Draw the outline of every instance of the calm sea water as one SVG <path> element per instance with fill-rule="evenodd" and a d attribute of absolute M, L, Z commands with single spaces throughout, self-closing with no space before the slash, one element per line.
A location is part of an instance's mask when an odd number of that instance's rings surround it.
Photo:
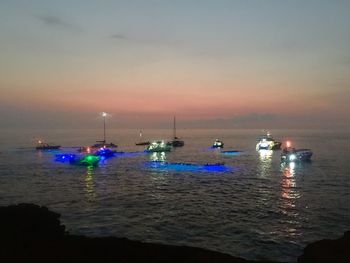
<path fill-rule="evenodd" d="M 54 152 L 42 152 L 31 149 L 16 149 L 33 145 L 37 137 L 69 147 L 91 144 L 102 135 L 100 130 L 35 130 L 19 131 L 1 130 L 0 135 L 0 205 L 28 202 L 44 205 L 62 214 L 62 221 L 71 233 L 98 236 L 111 235 L 144 241 L 201 247 L 251 259 L 264 259 L 294 261 L 307 243 L 324 238 L 336 238 L 350 228 L 350 161 L 349 156 L 350 136 L 348 132 L 338 132 L 315 130 L 277 130 L 272 133 L 277 140 L 291 140 L 296 147 L 310 148 L 314 151 L 313 162 L 283 166 L 280 162 L 280 152 L 259 154 L 255 149 L 256 139 L 262 132 L 258 130 L 178 130 L 178 134 L 187 144 L 163 156 L 147 154 L 111 158 L 93 169 L 55 162 L 54 155 L 61 152 L 74 152 L 73 147 Z M 156 169 L 148 166 L 147 161 L 163 158 L 170 162 L 211 163 L 222 162 L 233 169 L 229 172 L 203 172 Z M 142 147 L 134 146 L 140 133 L 136 130 L 107 130 L 110 140 L 119 144 L 119 151 L 143 151 Z M 207 149 L 217 137 L 225 141 L 225 148 L 242 150 L 243 154 L 235 156 L 223 156 Z M 144 130 L 144 139 L 169 138 L 172 132 L 168 130 Z"/>

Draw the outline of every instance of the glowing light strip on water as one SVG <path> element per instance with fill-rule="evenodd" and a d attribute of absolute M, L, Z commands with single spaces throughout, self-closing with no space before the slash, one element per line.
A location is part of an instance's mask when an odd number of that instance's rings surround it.
<path fill-rule="evenodd" d="M 156 161 L 152 161 L 147 163 L 147 166 L 153 169 L 168 170 L 182 171 L 197 172 L 230 172 L 234 170 L 230 167 L 223 164 L 207 164 L 201 165 L 203 164 L 182 163 L 172 163 Z"/>
<path fill-rule="evenodd" d="M 224 155 L 233 156 L 237 156 L 242 154 L 244 152 L 238 151 L 233 150 L 231 151 L 221 151 L 220 153 Z"/>

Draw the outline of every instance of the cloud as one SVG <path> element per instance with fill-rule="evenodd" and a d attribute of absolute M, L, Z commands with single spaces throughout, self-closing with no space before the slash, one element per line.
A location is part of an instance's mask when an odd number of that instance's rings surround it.
<path fill-rule="evenodd" d="M 124 35 L 122 34 L 121 34 L 114 34 L 109 37 L 113 39 L 117 39 L 124 40 L 128 38 Z"/>
<path fill-rule="evenodd" d="M 81 31 L 81 28 L 76 25 L 73 24 L 65 21 L 59 17 L 50 15 L 36 15 L 35 18 L 36 18 L 46 25 L 49 26 L 53 27 L 66 29 L 68 30 Z"/>

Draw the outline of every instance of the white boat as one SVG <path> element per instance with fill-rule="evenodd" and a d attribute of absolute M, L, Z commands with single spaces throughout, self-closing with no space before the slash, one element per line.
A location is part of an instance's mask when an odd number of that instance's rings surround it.
<path fill-rule="evenodd" d="M 171 149 L 172 147 L 164 142 L 159 140 L 160 141 L 155 141 L 150 144 L 145 150 L 147 152 L 166 152 L 171 151 Z"/>
<path fill-rule="evenodd" d="M 224 147 L 224 143 L 218 139 L 216 139 L 213 144 L 212 147 L 213 148 L 223 148 Z"/>
<path fill-rule="evenodd" d="M 266 135 L 260 138 L 256 146 L 256 149 L 257 151 L 262 150 L 280 150 L 281 148 L 282 143 L 278 141 L 271 137 L 270 133 L 267 133 Z"/>

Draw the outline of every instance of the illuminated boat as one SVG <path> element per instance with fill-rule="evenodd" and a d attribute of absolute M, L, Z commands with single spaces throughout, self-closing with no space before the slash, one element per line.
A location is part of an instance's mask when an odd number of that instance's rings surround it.
<path fill-rule="evenodd" d="M 97 166 L 99 161 L 100 161 L 100 156 L 92 155 L 79 156 L 75 154 L 57 154 L 55 160 L 61 162 L 65 163 L 67 162 L 70 164 L 74 165 L 91 166 Z"/>
<path fill-rule="evenodd" d="M 312 158 L 313 152 L 309 149 L 296 149 L 290 146 L 290 142 L 289 141 L 285 144 L 287 144 L 287 147 L 283 149 L 282 153 L 281 154 L 281 161 L 284 162 L 294 162 L 307 161 L 311 161 L 311 156 Z"/>
<path fill-rule="evenodd" d="M 93 155 L 106 157 L 108 157 L 106 158 L 115 156 L 117 152 L 116 151 L 109 148 L 103 147 L 99 149 L 94 152 Z"/>
<path fill-rule="evenodd" d="M 147 147 L 145 151 L 148 152 L 166 152 L 171 151 L 171 146 L 166 144 L 164 141 L 154 141 Z"/>
<path fill-rule="evenodd" d="M 282 143 L 277 141 L 271 137 L 270 133 L 267 133 L 266 136 L 261 137 L 259 141 L 256 146 L 256 149 L 257 151 L 262 150 L 280 150 L 282 145 Z"/>
<path fill-rule="evenodd" d="M 288 148 L 284 149 L 281 155 L 281 161 L 284 162 L 290 162 L 307 161 L 311 161 L 311 156 L 312 158 L 313 152 L 309 149 L 301 149 Z"/>
<path fill-rule="evenodd" d="M 47 143 L 42 142 L 44 141 L 39 140 L 37 146 L 36 145 L 36 150 L 55 150 L 60 148 L 62 146 L 58 145 L 50 145 Z"/>
<path fill-rule="evenodd" d="M 216 139 L 213 144 L 212 147 L 213 148 L 223 148 L 224 147 L 224 143 L 218 139 Z"/>
<path fill-rule="evenodd" d="M 117 145 L 116 145 L 112 143 L 104 143 L 104 141 L 96 141 L 99 143 L 89 146 L 85 147 L 81 147 L 76 151 L 83 153 L 95 153 L 95 152 L 100 150 L 101 149 L 117 148 Z"/>
<path fill-rule="evenodd" d="M 173 147 L 180 147 L 184 146 L 184 141 L 180 140 L 176 135 L 176 119 L 174 115 L 173 133 L 173 140 L 172 140 L 166 143 L 169 145 Z"/>
<path fill-rule="evenodd" d="M 108 148 L 115 148 L 119 147 L 115 144 L 113 143 L 106 143 L 106 141 L 105 140 L 101 141 L 96 141 L 97 143 L 90 147 L 97 148 L 103 148 L 101 147 Z"/>

